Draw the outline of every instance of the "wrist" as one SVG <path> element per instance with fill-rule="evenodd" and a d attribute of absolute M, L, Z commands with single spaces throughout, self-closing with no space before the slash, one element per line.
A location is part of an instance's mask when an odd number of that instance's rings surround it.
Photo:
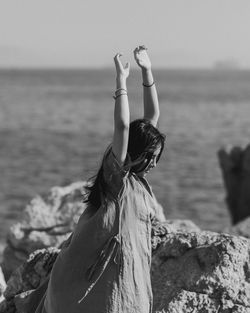
<path fill-rule="evenodd" d="M 149 68 L 141 68 L 143 74 L 148 74 L 152 72 L 152 71 L 151 67 L 147 67 Z"/>
<path fill-rule="evenodd" d="M 147 69 L 146 71 L 146 69 L 142 71 L 142 81 L 144 86 L 151 86 L 153 84 L 154 80 L 153 75 L 151 69 Z"/>
<path fill-rule="evenodd" d="M 117 89 L 121 88 L 126 89 L 126 77 L 122 76 L 117 76 L 116 79 L 116 87 Z"/>
<path fill-rule="evenodd" d="M 126 81 L 127 79 L 128 78 L 124 75 L 119 75 L 119 73 L 116 77 L 116 81 Z"/>

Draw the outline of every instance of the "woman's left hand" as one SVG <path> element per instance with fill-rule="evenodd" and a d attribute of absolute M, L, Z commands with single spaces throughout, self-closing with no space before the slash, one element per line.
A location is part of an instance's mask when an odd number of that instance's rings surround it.
<path fill-rule="evenodd" d="M 141 69 L 147 69 L 145 70 L 151 69 L 151 62 L 149 57 L 147 53 L 147 49 L 143 44 L 142 46 L 136 47 L 134 51 L 134 56 L 135 60 L 139 67 L 143 68 Z"/>
<path fill-rule="evenodd" d="M 127 79 L 128 75 L 129 77 L 130 65 L 128 61 L 124 67 L 123 64 L 122 65 L 120 58 L 122 55 L 121 53 L 117 53 L 114 58 L 115 66 L 116 68 L 117 78 L 122 78 Z"/>

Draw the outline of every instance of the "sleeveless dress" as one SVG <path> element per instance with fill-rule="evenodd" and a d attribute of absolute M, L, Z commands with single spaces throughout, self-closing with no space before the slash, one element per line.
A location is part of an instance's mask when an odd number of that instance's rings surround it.
<path fill-rule="evenodd" d="M 105 181 L 108 186 L 109 196 L 96 213 L 91 214 L 91 208 L 87 208 L 80 218 L 69 245 L 61 250 L 52 269 L 47 290 L 35 313 L 152 313 L 152 294 L 150 273 L 151 259 L 151 228 L 153 219 L 157 217 L 159 205 L 150 187 L 145 179 L 137 176 L 129 171 L 129 165 L 119 166 L 110 146 L 104 155 L 103 164 L 103 172 Z M 161 215 L 159 219 L 165 219 Z"/>

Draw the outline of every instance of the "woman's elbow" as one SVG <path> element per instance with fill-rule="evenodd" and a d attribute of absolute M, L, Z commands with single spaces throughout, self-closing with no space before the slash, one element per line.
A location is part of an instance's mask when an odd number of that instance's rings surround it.
<path fill-rule="evenodd" d="M 154 112 L 156 113 L 147 116 L 146 114 L 144 117 L 144 118 L 148 120 L 152 125 L 156 127 L 157 126 L 160 115 L 160 112 Z"/>
<path fill-rule="evenodd" d="M 129 123 L 127 121 L 119 120 L 121 121 L 116 121 L 115 124 L 115 128 L 120 131 L 128 131 L 129 129 Z"/>
<path fill-rule="evenodd" d="M 153 119 L 156 120 L 156 124 L 158 122 L 160 115 L 160 111 L 158 110 L 157 109 L 154 115 Z"/>

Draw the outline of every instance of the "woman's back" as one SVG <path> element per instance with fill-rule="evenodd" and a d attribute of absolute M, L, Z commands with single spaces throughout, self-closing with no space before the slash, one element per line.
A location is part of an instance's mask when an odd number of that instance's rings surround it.
<path fill-rule="evenodd" d="M 84 213 L 80 219 L 69 246 L 60 253 L 52 271 L 45 304 L 47 313 L 81 312 L 126 313 L 140 313 L 151 312 L 152 304 L 152 294 L 150 278 L 151 252 L 151 223 L 158 206 L 154 196 L 146 188 L 141 179 L 134 174 L 128 173 L 119 178 L 123 180 L 123 186 L 115 199 L 109 201 L 104 205 L 91 217 Z M 104 161 L 105 176 L 109 177 L 111 173 L 114 179 L 111 183 L 110 188 L 117 193 L 117 188 L 114 184 L 118 181 L 121 170 L 117 167 L 115 175 L 110 170 L 114 171 L 114 160 L 111 152 Z M 118 234 L 119 243 L 114 247 L 110 241 Z M 87 274 L 92 265 L 93 275 L 88 281 Z M 92 287 L 87 295 L 87 290 Z"/>

